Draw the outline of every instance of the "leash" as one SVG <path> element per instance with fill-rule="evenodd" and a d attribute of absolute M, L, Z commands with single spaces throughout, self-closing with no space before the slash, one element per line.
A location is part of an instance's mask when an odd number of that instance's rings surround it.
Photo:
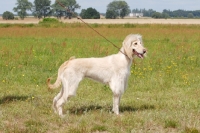
<path fill-rule="evenodd" d="M 87 23 L 80 17 L 77 17 L 77 19 L 79 19 L 81 21 L 91 29 L 103 38 L 111 44 L 116 48 L 123 54 L 127 57 L 129 57 L 123 52 L 122 52 L 120 48 L 112 42 L 109 40 L 104 36 L 92 27 Z M 70 11 L 71 10 L 67 8 L 67 7 L 57 0 L 56 1 L 60 6 L 64 8 L 69 12 L 73 13 L 74 15 L 74 12 Z"/>

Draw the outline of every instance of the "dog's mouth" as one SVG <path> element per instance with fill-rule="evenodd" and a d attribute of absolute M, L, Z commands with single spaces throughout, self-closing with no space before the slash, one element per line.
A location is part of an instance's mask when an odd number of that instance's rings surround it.
<path fill-rule="evenodd" d="M 143 59 L 144 57 L 144 53 L 140 54 L 142 53 L 138 53 L 134 48 L 133 50 L 133 54 L 138 56 L 139 58 Z"/>

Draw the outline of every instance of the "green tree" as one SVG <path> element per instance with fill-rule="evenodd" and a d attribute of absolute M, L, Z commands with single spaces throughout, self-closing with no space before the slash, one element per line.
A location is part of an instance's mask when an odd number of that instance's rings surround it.
<path fill-rule="evenodd" d="M 112 10 L 107 10 L 106 13 L 106 18 L 109 19 L 109 18 L 114 19 L 118 16 L 116 12 Z"/>
<path fill-rule="evenodd" d="M 186 17 L 184 18 L 188 17 L 191 18 L 196 17 L 200 17 L 200 10 L 192 11 L 178 10 L 172 11 L 164 9 L 163 12 L 164 13 L 170 14 L 168 15 L 171 17 Z"/>
<path fill-rule="evenodd" d="M 81 12 L 80 15 L 83 19 L 100 19 L 100 13 L 95 9 L 90 7 L 90 8 L 85 9 L 87 10 L 83 9 Z"/>
<path fill-rule="evenodd" d="M 162 13 L 162 18 L 165 18 L 166 19 L 170 17 L 167 13 Z"/>
<path fill-rule="evenodd" d="M 44 18 L 51 15 L 51 6 L 50 8 L 51 1 L 49 0 L 34 0 L 34 8 L 33 15 L 38 18 L 40 18 L 44 17 Z"/>
<path fill-rule="evenodd" d="M 130 10 L 128 4 L 124 1 L 118 0 L 120 1 L 114 1 L 108 4 L 107 9 L 107 11 L 105 12 L 111 13 L 112 12 L 114 16 L 110 16 L 110 18 L 115 18 L 115 14 L 116 15 L 122 18 L 123 18 L 130 13 Z M 109 16 L 106 16 L 106 18 L 109 18 Z"/>
<path fill-rule="evenodd" d="M 156 13 L 153 13 L 152 18 L 162 18 L 162 14 L 158 12 L 154 12 Z"/>
<path fill-rule="evenodd" d="M 54 10 L 55 12 L 56 10 L 56 15 L 60 15 L 59 17 L 63 16 L 64 14 L 65 18 L 69 17 L 67 18 L 71 19 L 71 17 L 75 14 L 77 13 L 74 13 L 77 8 L 78 10 L 81 6 L 78 4 L 77 4 L 76 0 L 59 0 L 60 3 L 67 8 L 68 9 L 66 9 L 60 5 L 59 4 L 56 0 L 55 2 L 52 6 Z"/>
<path fill-rule="evenodd" d="M 14 7 L 13 10 L 15 12 L 17 12 L 18 16 L 22 19 L 23 19 L 27 16 L 27 12 L 29 9 L 30 11 L 32 7 L 32 3 L 30 2 L 27 1 L 29 0 L 17 0 L 17 4 L 16 2 L 17 7 Z"/>
<path fill-rule="evenodd" d="M 193 13 L 188 13 L 188 16 L 186 17 L 190 18 L 194 18 L 194 17 Z"/>
<path fill-rule="evenodd" d="M 7 20 L 11 20 L 14 19 L 14 14 L 8 11 L 4 12 L 2 16 L 3 18 L 3 19 Z"/>

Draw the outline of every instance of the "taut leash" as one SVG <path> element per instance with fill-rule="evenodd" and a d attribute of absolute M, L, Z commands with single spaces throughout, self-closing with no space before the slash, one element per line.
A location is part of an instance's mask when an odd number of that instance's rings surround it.
<path fill-rule="evenodd" d="M 78 17 L 76 18 L 80 20 L 91 29 L 96 32 L 96 33 L 102 37 L 116 48 L 123 54 L 128 57 L 124 52 L 122 52 L 120 48 L 112 42 L 109 40 L 104 36 L 92 27 L 87 23 L 80 17 Z M 67 7 L 57 0 L 56 1 L 60 6 L 64 8 L 68 11 L 74 14 L 74 12 L 70 11 L 71 10 L 67 8 Z"/>

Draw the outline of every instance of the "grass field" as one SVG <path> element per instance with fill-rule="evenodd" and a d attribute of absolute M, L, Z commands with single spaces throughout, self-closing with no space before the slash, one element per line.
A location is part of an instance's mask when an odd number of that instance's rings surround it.
<path fill-rule="evenodd" d="M 167 25 L 145 24 L 141 25 L 137 24 L 109 25 L 92 24 L 94 28 L 105 36 L 111 41 L 120 47 L 125 36 L 131 33 L 138 33 L 142 35 L 145 46 L 148 50 L 148 57 L 142 60 L 137 58 L 133 61 L 128 87 L 121 100 L 120 110 L 121 114 L 117 116 L 111 112 L 112 106 L 112 94 L 108 86 L 86 79 L 82 81 L 77 92 L 77 96 L 72 98 L 69 102 L 64 105 L 64 113 L 67 115 L 63 118 L 59 118 L 53 111 L 51 107 L 54 96 L 61 90 L 47 91 L 46 79 L 50 77 L 55 81 L 57 74 L 57 70 L 61 64 L 72 56 L 79 58 L 84 57 L 101 57 L 119 52 L 104 39 L 87 27 L 79 23 L 72 24 L 53 25 L 12 25 L 0 24 L 0 35 L 0 132 L 13 133 L 30 132 L 59 133 L 63 132 L 70 133 L 99 132 L 124 133 L 128 132 L 137 133 L 160 133 L 165 132 L 200 133 L 200 39 L 200 25 Z"/>

